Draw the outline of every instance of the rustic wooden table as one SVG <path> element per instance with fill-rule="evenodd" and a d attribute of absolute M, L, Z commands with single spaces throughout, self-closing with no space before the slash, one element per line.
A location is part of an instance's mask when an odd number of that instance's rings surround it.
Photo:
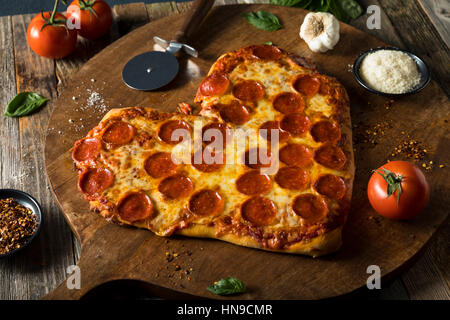
<path fill-rule="evenodd" d="M 54 288 L 67 277 L 67 267 L 76 264 L 80 254 L 80 246 L 67 225 L 53 199 L 44 170 L 43 148 L 46 126 L 54 105 L 50 102 L 38 112 L 28 117 L 18 119 L 0 116 L 0 188 L 13 188 L 22 190 L 35 196 L 42 206 L 44 215 L 44 222 L 39 236 L 31 246 L 17 255 L 0 261 L 0 299 L 38 299 Z M 71 77 L 87 60 L 110 43 L 139 26 L 170 14 L 186 11 L 191 3 L 166 2 L 148 5 L 138 3 L 115 6 L 113 10 L 115 19 L 110 35 L 95 42 L 80 40 L 76 52 L 68 58 L 55 61 L 39 57 L 30 50 L 26 41 L 26 31 L 28 24 L 34 15 L 23 15 L 0 17 L 0 85 L 2 89 L 0 105 L 4 107 L 18 92 L 34 91 L 54 100 Z M 445 0 L 396 1 L 384 0 L 359 0 L 366 7 L 375 3 L 381 10 L 381 29 L 367 30 L 367 14 L 349 24 L 376 36 L 387 43 L 410 50 L 423 58 L 431 68 L 433 77 L 442 87 L 446 94 L 450 97 L 450 84 L 448 70 L 450 65 L 448 8 Z M 450 299 L 450 222 L 447 221 L 431 241 L 415 264 L 400 277 L 384 285 L 383 289 L 371 291 L 361 290 L 349 297 L 384 299 Z M 237 0 L 217 0 L 216 5 L 261 2 L 269 1 Z"/>

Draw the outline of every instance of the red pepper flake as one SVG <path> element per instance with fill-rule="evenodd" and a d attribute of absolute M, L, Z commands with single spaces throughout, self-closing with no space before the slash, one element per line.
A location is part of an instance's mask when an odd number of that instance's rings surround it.
<path fill-rule="evenodd" d="M 370 125 L 364 124 L 361 121 L 357 124 L 353 125 L 354 133 L 354 141 L 355 145 L 358 144 L 367 144 L 378 145 L 379 141 L 385 134 L 388 130 L 392 128 L 392 125 L 390 121 L 383 121 L 378 123 Z"/>
<path fill-rule="evenodd" d="M 34 233 L 37 227 L 37 223 L 36 218 L 32 211 L 11 198 L 0 200 L 0 254 L 5 254 L 23 246 Z"/>

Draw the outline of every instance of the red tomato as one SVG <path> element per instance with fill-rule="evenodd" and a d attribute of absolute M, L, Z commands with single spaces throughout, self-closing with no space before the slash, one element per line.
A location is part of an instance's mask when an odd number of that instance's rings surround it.
<path fill-rule="evenodd" d="M 373 208 L 380 214 L 390 219 L 401 220 L 411 219 L 421 212 L 426 206 L 429 200 L 429 186 L 423 173 L 416 165 L 405 161 L 392 161 L 377 169 L 372 175 L 368 184 L 368 198 Z"/>
<path fill-rule="evenodd" d="M 92 40 L 99 38 L 108 32 L 112 24 L 113 18 L 111 9 L 105 1 L 101 0 L 83 0 L 85 1 L 74 0 L 69 6 L 67 10 L 67 16 L 70 21 L 75 24 L 79 21 L 79 28 L 78 33 L 85 38 Z"/>
<path fill-rule="evenodd" d="M 37 14 L 30 23 L 27 30 L 27 41 L 32 50 L 39 55 L 44 57 L 56 59 L 62 58 L 70 54 L 75 48 L 77 40 L 77 32 L 74 30 L 69 30 L 66 28 L 64 23 L 57 25 L 48 25 L 41 29 L 46 23 L 41 14 Z M 54 18 L 60 20 L 65 20 L 65 16 L 60 13 L 56 13 Z M 42 13 L 47 20 L 51 17 L 51 12 Z"/>

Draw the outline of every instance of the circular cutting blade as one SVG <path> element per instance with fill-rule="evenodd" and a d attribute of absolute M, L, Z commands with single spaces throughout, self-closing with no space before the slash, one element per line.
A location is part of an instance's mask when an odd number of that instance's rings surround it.
<path fill-rule="evenodd" d="M 131 88 L 139 90 L 153 90 L 162 87 L 172 81 L 178 73 L 179 67 L 177 59 L 171 54 L 166 52 L 153 51 L 141 54 L 133 58 L 127 62 L 122 72 L 122 77 L 125 84 Z"/>

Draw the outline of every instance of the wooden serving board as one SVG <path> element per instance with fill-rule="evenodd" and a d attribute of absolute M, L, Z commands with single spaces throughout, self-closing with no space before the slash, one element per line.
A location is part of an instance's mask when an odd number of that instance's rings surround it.
<path fill-rule="evenodd" d="M 90 60 L 74 75 L 57 101 L 48 127 L 45 152 L 47 173 L 56 199 L 72 229 L 83 245 L 78 265 L 81 270 L 81 290 L 68 290 L 65 282 L 45 297 L 49 299 L 79 299 L 95 287 L 109 281 L 122 279 L 143 280 L 150 291 L 163 296 L 179 297 L 188 295 L 198 297 L 219 298 L 206 290 L 206 286 L 223 277 L 234 276 L 247 283 L 248 292 L 235 298 L 252 299 L 312 299 L 332 297 L 349 293 L 365 285 L 368 277 L 366 270 L 369 265 L 379 265 L 384 278 L 394 275 L 407 266 L 414 258 L 448 215 L 449 170 L 437 166 L 448 160 L 449 146 L 448 122 L 450 106 L 445 94 L 433 80 L 424 91 L 416 95 L 398 99 L 390 105 L 389 99 L 368 93 L 357 84 L 350 71 L 351 65 L 359 53 L 370 48 L 386 44 L 346 24 L 341 24 L 341 39 L 335 49 L 325 54 L 313 54 L 298 36 L 299 27 L 307 12 L 299 9 L 266 5 L 233 5 L 214 8 L 190 42 L 200 53 L 199 58 L 180 57 L 181 72 L 170 85 L 156 92 L 140 92 L 129 89 L 121 80 L 121 70 L 129 58 L 153 49 L 152 36 L 157 35 L 169 40 L 182 22 L 182 16 L 175 15 L 149 23 L 113 43 Z M 148 231 L 111 224 L 89 210 L 88 204 L 77 189 L 77 175 L 73 168 L 70 151 L 74 141 L 84 136 L 110 108 L 133 106 L 150 106 L 161 111 L 174 111 L 179 102 L 192 103 L 197 86 L 219 54 L 252 44 L 259 44 L 270 41 L 288 51 L 314 60 L 321 72 L 338 78 L 348 90 L 351 102 L 352 123 L 372 125 L 387 121 L 390 125 L 382 136 L 377 138 L 377 144 L 355 143 L 356 173 L 351 212 L 344 233 L 344 245 L 338 253 L 315 259 L 308 257 L 266 252 L 237 246 L 220 241 L 179 237 L 161 238 Z M 392 150 L 406 134 L 425 143 L 428 149 L 427 161 L 433 161 L 435 168 L 426 172 L 432 191 L 430 204 L 424 212 L 409 222 L 390 221 L 379 216 L 372 210 L 366 196 L 366 186 L 372 170 L 392 159 Z M 252 27 L 241 16 L 242 12 L 264 10 L 276 13 L 285 27 L 277 32 L 266 32 Z M 167 254 L 179 253 L 171 262 Z M 97 107 L 89 106 L 93 99 Z"/>

